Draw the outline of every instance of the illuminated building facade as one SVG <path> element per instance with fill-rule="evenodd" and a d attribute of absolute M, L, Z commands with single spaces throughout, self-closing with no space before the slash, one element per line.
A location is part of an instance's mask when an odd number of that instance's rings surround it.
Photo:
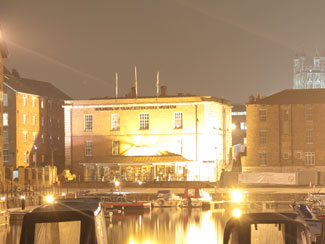
<path fill-rule="evenodd" d="M 304 89 L 321 88 L 325 88 L 325 57 L 320 56 L 317 51 L 312 59 L 312 62 L 307 62 L 307 57 L 303 54 L 300 56 L 296 56 L 293 61 L 293 89 Z"/>
<path fill-rule="evenodd" d="M 325 89 L 296 89 L 291 90 L 285 90 L 264 98 L 255 98 L 251 95 L 247 108 L 247 157 L 242 160 L 244 171 L 271 171 L 280 172 L 325 170 L 325 142 L 324 138 L 325 130 Z"/>
<path fill-rule="evenodd" d="M 62 106 L 65 99 L 72 99 L 48 82 L 37 81 L 23 78 L 9 73 L 4 75 L 4 93 L 3 102 L 4 106 L 3 119 L 4 130 L 3 131 L 3 140 L 4 144 L 3 153 L 4 165 L 16 168 L 21 167 L 31 167 L 42 166 L 52 164 L 52 151 L 53 153 L 53 162 L 60 172 L 64 166 L 64 112 Z"/>
<path fill-rule="evenodd" d="M 212 181 L 216 179 L 218 170 L 228 166 L 232 144 L 231 131 L 231 104 L 227 101 L 207 96 L 178 96 L 176 97 L 154 97 L 106 99 L 71 101 L 66 101 L 64 106 L 65 114 L 65 157 L 66 168 L 70 168 L 85 181 L 106 180 L 120 179 L 124 181 L 197 180 L 208 180 Z"/>

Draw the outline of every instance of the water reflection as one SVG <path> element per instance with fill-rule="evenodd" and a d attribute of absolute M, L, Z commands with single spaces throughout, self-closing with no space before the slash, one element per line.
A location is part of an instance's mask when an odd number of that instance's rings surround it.
<path fill-rule="evenodd" d="M 226 223 L 233 213 L 236 206 L 229 206 L 224 209 L 206 211 L 199 209 L 163 208 L 155 208 L 149 213 L 135 213 L 115 214 L 106 220 L 108 239 L 108 243 L 129 244 L 161 244 L 168 243 L 172 244 L 211 243 L 222 243 L 223 239 L 223 233 Z M 0 243 L 13 244 L 18 244 L 21 230 L 21 225 L 10 225 L 12 226 L 0 228 Z M 253 208 L 240 208 L 241 213 L 251 212 Z"/>

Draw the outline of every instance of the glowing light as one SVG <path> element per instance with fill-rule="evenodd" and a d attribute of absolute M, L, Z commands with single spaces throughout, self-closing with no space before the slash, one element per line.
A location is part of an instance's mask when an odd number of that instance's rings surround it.
<path fill-rule="evenodd" d="M 141 185 L 144 183 L 141 181 L 139 181 L 138 184 Z"/>
<path fill-rule="evenodd" d="M 241 191 L 239 190 L 234 190 L 232 194 L 232 201 L 235 202 L 241 202 L 243 199 L 243 195 Z"/>
<path fill-rule="evenodd" d="M 126 156 L 156 156 L 160 154 L 155 148 L 147 146 L 143 146 L 139 147 L 133 146 L 135 147 L 131 147 L 126 153 Z"/>
<path fill-rule="evenodd" d="M 4 201 L 6 200 L 6 197 L 1 197 L 1 200 Z"/>
<path fill-rule="evenodd" d="M 65 197 L 66 195 L 66 193 L 62 193 L 62 197 Z"/>
<path fill-rule="evenodd" d="M 25 196 L 23 194 L 21 197 L 20 195 L 20 199 L 25 199 Z"/>
<path fill-rule="evenodd" d="M 234 208 L 233 215 L 235 218 L 240 218 L 241 214 L 241 210 L 237 208 L 235 210 Z"/>
<path fill-rule="evenodd" d="M 236 124 L 231 124 L 231 125 L 230 129 L 233 130 L 237 129 L 236 128 Z"/>
<path fill-rule="evenodd" d="M 202 189 L 201 189 L 200 193 L 201 197 L 200 199 L 202 200 L 211 201 L 212 199 L 211 195 L 207 192 Z"/>
<path fill-rule="evenodd" d="M 54 196 L 53 195 L 49 195 L 45 197 L 45 201 L 48 203 L 53 203 L 54 201 Z"/>
<path fill-rule="evenodd" d="M 117 187 L 121 184 L 120 183 L 119 181 L 115 181 L 114 183 L 115 187 Z"/>

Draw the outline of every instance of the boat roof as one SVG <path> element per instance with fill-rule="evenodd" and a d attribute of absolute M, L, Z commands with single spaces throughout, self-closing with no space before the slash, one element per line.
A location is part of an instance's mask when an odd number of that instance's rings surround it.
<path fill-rule="evenodd" d="M 100 203 L 100 199 L 95 198 L 91 198 L 89 199 L 61 199 L 57 200 L 53 203 L 41 205 L 41 206 L 34 209 L 31 213 L 32 214 L 47 213 L 54 212 L 58 213 L 59 212 L 85 212 L 89 213 L 91 212 L 96 213 L 101 206 Z"/>
<path fill-rule="evenodd" d="M 172 191 L 168 190 L 158 190 L 157 193 L 158 194 L 162 193 L 163 194 L 168 194 Z"/>

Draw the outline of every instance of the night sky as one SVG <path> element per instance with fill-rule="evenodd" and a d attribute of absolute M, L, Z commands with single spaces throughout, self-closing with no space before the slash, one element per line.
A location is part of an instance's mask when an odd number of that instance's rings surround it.
<path fill-rule="evenodd" d="M 226 0 L 222 1 L 214 0 L 133 0 L 125 1 L 121 0 L 91 1 L 74 0 L 32 1 L 0 0 L 0 22 L 8 45 L 10 57 L 4 63 L 9 69 L 16 68 L 23 77 L 51 82 L 74 99 L 84 99 L 94 97 L 115 96 L 115 72 L 119 72 L 119 95 L 124 97 L 134 83 L 134 65 L 138 68 L 138 96 L 155 96 L 156 71 L 159 71 L 161 84 L 167 85 L 169 95 L 180 93 L 223 97 L 233 102 L 247 102 L 249 94 L 269 95 L 284 89 L 292 88 L 292 59 L 296 52 L 304 49 L 307 55 L 314 55 L 316 47 L 321 53 L 325 48 L 325 33 L 324 29 L 325 17 L 325 1 L 301 0 L 252 0 L 238 1 Z"/>

